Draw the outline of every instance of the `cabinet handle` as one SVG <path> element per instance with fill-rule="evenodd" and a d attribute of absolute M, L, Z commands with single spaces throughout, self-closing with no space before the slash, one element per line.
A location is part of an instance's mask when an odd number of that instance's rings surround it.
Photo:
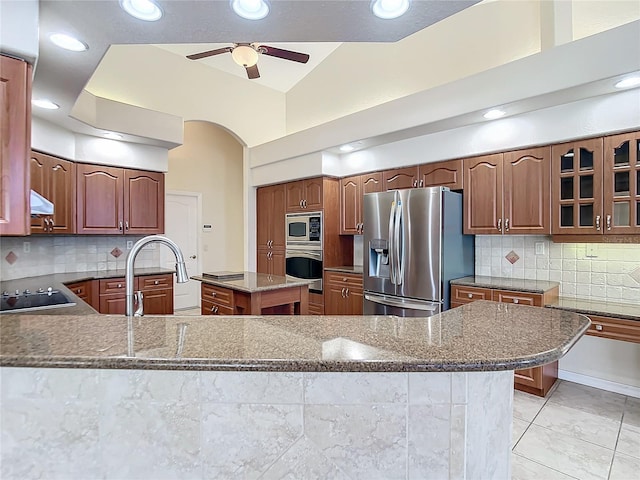
<path fill-rule="evenodd" d="M 345 298 L 345 290 L 344 286 L 341 290 L 341 294 L 342 298 Z"/>
<path fill-rule="evenodd" d="M 603 331 L 603 326 L 599 324 L 596 324 L 595 327 L 596 330 L 599 331 Z"/>
<path fill-rule="evenodd" d="M 345 297 L 349 297 L 349 290 L 350 289 L 346 288 L 345 295 Z"/>
<path fill-rule="evenodd" d="M 519 302 L 520 301 L 516 298 L 514 298 L 513 301 L 514 304 L 518 304 Z"/>
<path fill-rule="evenodd" d="M 121 220 L 119 223 L 119 231 L 123 231 L 123 223 Z"/>
<path fill-rule="evenodd" d="M 49 231 L 51 231 L 52 232 L 55 225 L 53 218 L 49 218 Z"/>
<path fill-rule="evenodd" d="M 211 312 L 215 314 L 218 313 L 219 309 L 219 307 L 218 306 L 214 306 L 211 308 Z"/>
<path fill-rule="evenodd" d="M 413 182 L 413 188 L 417 188 L 418 184 L 418 182 L 419 181 L 415 180 Z"/>
<path fill-rule="evenodd" d="M 424 187 L 424 180 L 420 180 L 419 185 L 419 187 L 422 187 L 420 188 Z"/>
<path fill-rule="evenodd" d="M 609 213 L 606 217 L 606 227 L 609 232 L 611 229 L 611 216 Z"/>
<path fill-rule="evenodd" d="M 468 298 L 471 298 L 469 299 L 473 298 L 473 294 L 472 293 L 468 293 Z"/>
<path fill-rule="evenodd" d="M 49 231 L 48 222 L 48 218 L 45 217 L 44 220 L 44 230 L 45 232 Z"/>
<path fill-rule="evenodd" d="M 305 200 L 307 199 L 303 200 L 303 207 L 306 208 L 307 208 L 307 200 Z"/>
<path fill-rule="evenodd" d="M 596 230 L 600 231 L 600 220 L 601 216 L 600 215 L 596 215 L 595 220 Z"/>
<path fill-rule="evenodd" d="M 300 208 L 303 208 L 303 200 L 300 200 L 299 203 Z"/>
<path fill-rule="evenodd" d="M 497 224 L 497 230 L 501 232 L 502 232 L 502 219 L 500 219 L 502 218 L 498 219 Z"/>
<path fill-rule="evenodd" d="M 129 230 L 129 226 L 128 221 L 125 221 L 125 230 Z"/>
<path fill-rule="evenodd" d="M 509 219 L 507 219 L 509 218 L 505 219 L 505 232 L 509 232 Z"/>

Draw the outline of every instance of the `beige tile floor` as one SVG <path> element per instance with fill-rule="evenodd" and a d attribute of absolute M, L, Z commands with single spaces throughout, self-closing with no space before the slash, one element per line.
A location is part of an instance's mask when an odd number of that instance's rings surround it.
<path fill-rule="evenodd" d="M 544 399 L 518 391 L 514 391 L 514 407 L 512 465 L 512 480 L 596 479 L 615 480 L 640 480 L 640 399 L 613 393 L 565 381 L 558 381 L 555 390 Z"/>

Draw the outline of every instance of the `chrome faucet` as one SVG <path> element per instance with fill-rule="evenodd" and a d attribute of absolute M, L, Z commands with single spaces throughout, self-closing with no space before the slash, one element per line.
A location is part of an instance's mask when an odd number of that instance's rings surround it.
<path fill-rule="evenodd" d="M 138 300 L 138 308 L 134 313 L 134 265 L 135 259 L 139 251 L 145 246 L 150 243 L 156 242 L 164 244 L 170 248 L 176 257 L 176 275 L 178 283 L 184 283 L 189 280 L 182 252 L 176 243 L 166 237 L 158 235 L 149 235 L 137 241 L 127 255 L 125 276 L 126 298 L 126 304 L 125 315 L 129 317 L 132 316 L 143 316 L 143 298 L 141 290 L 135 293 Z"/>

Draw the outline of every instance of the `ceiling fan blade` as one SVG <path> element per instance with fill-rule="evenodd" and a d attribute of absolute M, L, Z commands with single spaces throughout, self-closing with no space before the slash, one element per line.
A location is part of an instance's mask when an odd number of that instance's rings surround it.
<path fill-rule="evenodd" d="M 301 63 L 306 63 L 309 59 L 309 55 L 307 54 L 297 52 L 268 46 L 266 45 L 260 45 L 261 52 L 267 55 L 272 56 Z"/>
<path fill-rule="evenodd" d="M 249 79 L 255 79 L 260 77 L 260 76 L 257 65 L 254 65 L 249 67 L 245 67 L 247 74 Z"/>
<path fill-rule="evenodd" d="M 231 52 L 232 47 L 224 47 L 217 49 L 206 51 L 191 55 L 187 55 L 186 59 L 187 58 L 191 60 L 196 60 L 224 53 Z"/>

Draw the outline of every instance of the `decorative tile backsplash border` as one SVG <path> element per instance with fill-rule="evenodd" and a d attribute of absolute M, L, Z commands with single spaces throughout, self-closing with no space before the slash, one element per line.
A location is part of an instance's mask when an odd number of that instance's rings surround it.
<path fill-rule="evenodd" d="M 553 243 L 548 236 L 484 235 L 476 237 L 476 260 L 475 269 L 477 275 L 560 281 L 560 295 L 571 297 L 580 297 L 625 303 L 640 303 L 640 245 L 634 244 Z"/>
<path fill-rule="evenodd" d="M 112 270 L 125 268 L 127 253 L 127 242 L 134 243 L 143 236 L 34 236 L 27 237 L 0 237 L 0 280 L 5 280 L 57 273 Z M 136 259 L 136 267 L 146 268 L 160 266 L 160 256 L 159 249 L 141 249 Z"/>

